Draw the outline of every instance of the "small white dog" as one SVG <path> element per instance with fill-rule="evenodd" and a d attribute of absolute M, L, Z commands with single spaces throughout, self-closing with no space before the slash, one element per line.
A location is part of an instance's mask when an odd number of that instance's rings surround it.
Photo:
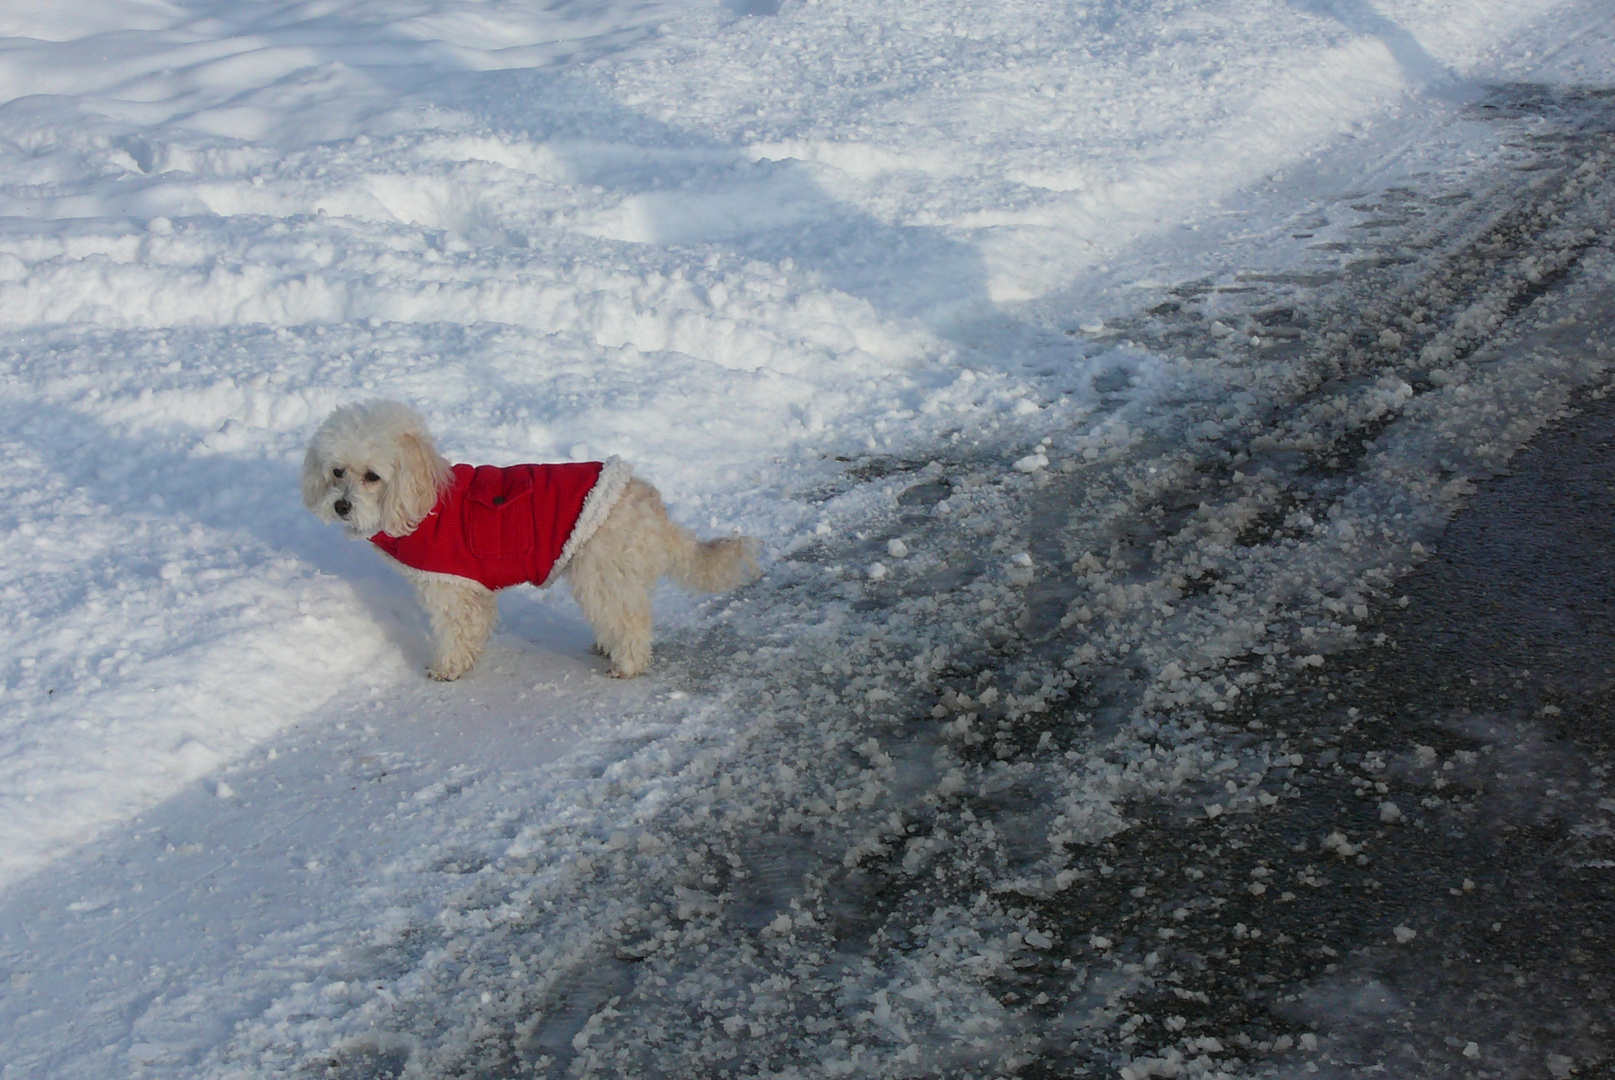
<path fill-rule="evenodd" d="M 543 586 L 564 575 L 616 677 L 633 677 L 646 670 L 651 654 L 651 587 L 662 575 L 689 589 L 717 593 L 757 578 L 756 543 L 749 536 L 700 541 L 670 520 L 656 488 L 636 478 L 622 461 L 500 467 L 451 465 L 438 453 L 421 417 L 402 403 L 378 401 L 338 408 L 321 424 L 306 453 L 301 484 L 304 504 L 323 521 L 341 521 L 353 538 L 370 540 L 410 581 L 430 619 L 436 654 L 428 672 L 436 680 L 455 680 L 473 668 L 498 620 L 496 590 L 525 582 Z"/>

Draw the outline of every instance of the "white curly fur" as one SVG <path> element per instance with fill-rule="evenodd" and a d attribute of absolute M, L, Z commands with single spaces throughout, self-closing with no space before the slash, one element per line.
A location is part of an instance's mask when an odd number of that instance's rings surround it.
<path fill-rule="evenodd" d="M 747 536 L 701 541 L 669 519 L 657 489 L 613 466 L 604 474 L 576 531 L 580 543 L 570 545 L 558 568 L 595 633 L 597 648 L 611 660 L 610 675 L 629 678 L 645 671 L 651 656 L 651 587 L 665 575 L 687 590 L 723 592 L 757 577 L 756 542 Z M 365 539 L 379 531 L 395 536 L 409 535 L 431 510 L 450 475 L 450 464 L 439 454 L 421 416 L 398 402 L 377 401 L 337 408 L 318 429 L 305 455 L 301 486 L 304 505 L 327 523 L 340 521 L 354 538 Z M 383 554 L 412 584 L 431 624 L 436 655 L 427 673 L 438 680 L 456 680 L 474 667 L 499 619 L 495 594 L 474 580 L 410 568 Z"/>

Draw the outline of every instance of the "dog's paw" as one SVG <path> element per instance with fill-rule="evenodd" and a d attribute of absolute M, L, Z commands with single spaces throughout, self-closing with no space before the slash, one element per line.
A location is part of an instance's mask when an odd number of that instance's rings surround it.
<path fill-rule="evenodd" d="M 434 680 L 442 682 L 456 681 L 469 672 L 473 666 L 472 662 L 461 660 L 444 660 L 431 665 L 427 670 L 428 676 Z"/>
<path fill-rule="evenodd" d="M 611 662 L 608 674 L 615 678 L 631 678 L 639 676 L 647 670 L 651 663 L 652 653 L 649 640 L 633 637 L 621 642 L 608 653 Z"/>

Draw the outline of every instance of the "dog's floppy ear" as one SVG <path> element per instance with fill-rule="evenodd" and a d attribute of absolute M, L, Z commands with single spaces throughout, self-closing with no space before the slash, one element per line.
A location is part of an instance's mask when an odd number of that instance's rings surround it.
<path fill-rule="evenodd" d="M 308 510 L 317 512 L 327 490 L 326 472 L 324 459 L 316 444 L 311 443 L 305 454 L 301 478 L 301 490 L 303 503 Z"/>
<path fill-rule="evenodd" d="M 437 502 L 439 490 L 448 482 L 450 471 L 449 463 L 438 454 L 429 435 L 423 431 L 406 430 L 397 437 L 394 475 L 387 483 L 382 501 L 381 530 L 393 536 L 404 536 L 412 533 Z"/>

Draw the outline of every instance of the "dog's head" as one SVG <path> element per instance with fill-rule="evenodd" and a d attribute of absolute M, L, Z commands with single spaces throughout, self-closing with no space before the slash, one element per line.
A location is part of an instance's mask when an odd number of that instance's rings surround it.
<path fill-rule="evenodd" d="M 431 510 L 450 474 L 450 464 L 439 455 L 420 415 L 405 405 L 387 400 L 340 407 L 332 412 L 317 431 L 305 455 L 301 486 L 304 505 L 324 521 L 339 521 L 354 534 L 368 537 L 379 531 L 395 536 L 409 535 Z"/>

